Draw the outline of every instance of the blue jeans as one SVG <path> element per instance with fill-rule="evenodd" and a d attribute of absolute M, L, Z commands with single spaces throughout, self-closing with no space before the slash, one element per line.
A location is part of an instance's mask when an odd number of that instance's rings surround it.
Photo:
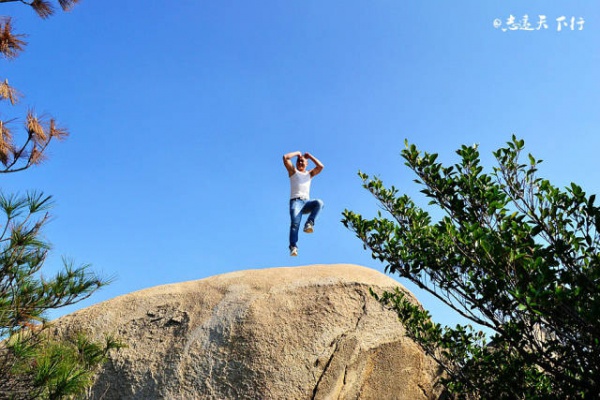
<path fill-rule="evenodd" d="M 318 199 L 308 200 L 294 199 L 290 201 L 290 217 L 291 221 L 289 238 L 290 246 L 289 244 L 290 249 L 293 247 L 297 247 L 298 235 L 301 219 L 303 214 L 309 214 L 308 218 L 306 222 L 314 225 L 316 219 L 320 211 L 324 206 L 323 201 Z"/>

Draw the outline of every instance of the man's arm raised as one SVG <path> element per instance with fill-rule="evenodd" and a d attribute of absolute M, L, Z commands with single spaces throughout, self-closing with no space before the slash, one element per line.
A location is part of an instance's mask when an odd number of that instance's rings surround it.
<path fill-rule="evenodd" d="M 298 156 L 302 156 L 302 153 L 299 151 L 294 151 L 296 152 L 291 152 L 284 155 L 283 158 L 283 162 L 285 167 L 288 172 L 289 176 L 292 176 L 295 172 L 295 168 L 291 160 L 294 157 Z"/>
<path fill-rule="evenodd" d="M 318 159 L 308 152 L 304 154 L 304 157 L 311 160 L 317 166 L 311 170 L 310 171 L 310 176 L 313 177 L 317 175 L 323 170 L 324 166 Z"/>

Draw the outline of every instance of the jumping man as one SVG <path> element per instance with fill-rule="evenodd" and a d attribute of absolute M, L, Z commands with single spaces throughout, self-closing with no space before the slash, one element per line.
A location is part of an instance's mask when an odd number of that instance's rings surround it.
<path fill-rule="evenodd" d="M 323 170 L 324 166 L 319 160 L 309 153 L 303 154 L 299 151 L 284 154 L 283 159 L 284 164 L 289 176 L 291 189 L 290 198 L 290 215 L 291 221 L 289 237 L 289 247 L 291 256 L 297 256 L 298 252 L 297 245 L 299 228 L 303 214 L 309 214 L 309 215 L 303 230 L 307 233 L 313 233 L 315 221 L 320 211 L 324 205 L 323 201 L 318 199 L 310 199 L 310 186 L 312 178 L 318 174 Z M 316 165 L 311 171 L 306 171 L 309 159 Z M 295 168 L 291 160 L 293 157 L 297 157 Z"/>

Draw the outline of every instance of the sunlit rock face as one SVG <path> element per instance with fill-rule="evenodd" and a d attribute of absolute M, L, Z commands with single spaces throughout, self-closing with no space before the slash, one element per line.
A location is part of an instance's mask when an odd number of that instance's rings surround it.
<path fill-rule="evenodd" d="M 89 397 L 95 399 L 409 399 L 435 399 L 438 393 L 434 383 L 440 374 L 437 365 L 404 335 L 404 329 L 393 312 L 383 308 L 369 293 L 369 287 L 380 293 L 400 286 L 396 281 L 377 271 L 356 265 L 338 264 L 239 271 L 200 280 L 156 287 L 121 296 L 66 316 L 54 322 L 58 334 L 80 329 L 99 340 L 106 333 L 115 335 L 129 346 L 112 354 L 112 359 L 100 373 Z"/>

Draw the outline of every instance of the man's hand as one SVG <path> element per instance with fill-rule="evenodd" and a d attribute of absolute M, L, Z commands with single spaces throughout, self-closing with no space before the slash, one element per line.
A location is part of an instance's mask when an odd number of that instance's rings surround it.
<path fill-rule="evenodd" d="M 290 160 L 294 157 L 298 156 L 302 156 L 302 152 L 300 151 L 296 151 L 288 153 L 283 156 L 284 159 Z"/>

